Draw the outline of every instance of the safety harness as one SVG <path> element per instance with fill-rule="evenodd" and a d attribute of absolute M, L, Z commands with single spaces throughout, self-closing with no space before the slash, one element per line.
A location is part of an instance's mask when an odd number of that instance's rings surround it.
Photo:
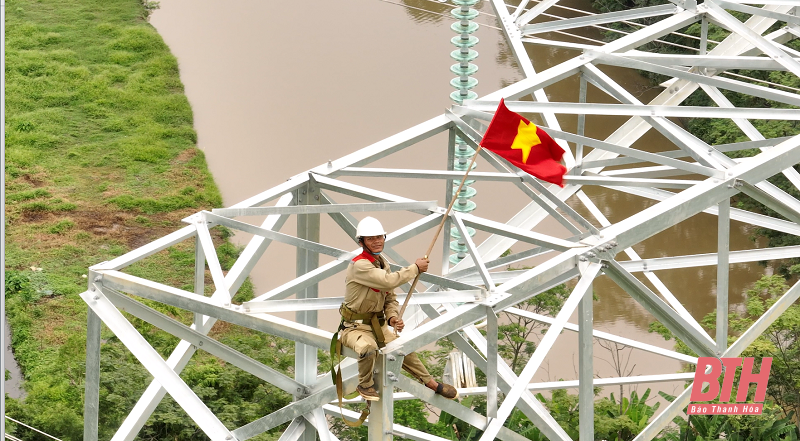
<path fill-rule="evenodd" d="M 355 422 L 350 422 L 344 417 L 342 409 L 343 392 L 343 382 L 341 368 L 336 369 L 337 363 L 341 365 L 341 343 L 339 340 L 339 333 L 347 327 L 344 322 L 360 324 L 369 324 L 376 339 L 377 346 L 381 348 L 385 347 L 385 339 L 383 333 L 382 328 L 385 323 L 385 317 L 383 312 L 371 313 L 358 313 L 352 310 L 343 303 L 340 307 L 339 311 L 342 317 L 337 331 L 333 333 L 330 346 L 331 358 L 331 370 L 332 380 L 336 388 L 340 411 L 343 420 L 349 427 L 357 427 L 361 426 L 368 416 L 370 412 L 370 401 L 366 402 L 367 406 L 362 412 L 359 419 Z M 353 262 L 364 259 L 368 260 L 375 265 L 377 260 L 373 255 L 369 254 L 365 251 L 361 255 L 354 257 Z M 378 293 L 379 290 L 372 288 L 368 288 Z"/>

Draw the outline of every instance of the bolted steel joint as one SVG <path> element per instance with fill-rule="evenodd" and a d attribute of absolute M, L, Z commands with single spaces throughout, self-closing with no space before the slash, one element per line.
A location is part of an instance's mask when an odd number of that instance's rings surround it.
<path fill-rule="evenodd" d="M 396 361 L 396 357 L 394 355 L 390 354 L 388 355 L 387 356 L 387 360 L 390 361 Z"/>

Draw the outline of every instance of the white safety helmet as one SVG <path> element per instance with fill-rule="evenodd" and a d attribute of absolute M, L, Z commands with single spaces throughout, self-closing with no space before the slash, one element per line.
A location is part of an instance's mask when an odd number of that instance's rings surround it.
<path fill-rule="evenodd" d="M 359 241 L 363 237 L 368 237 L 375 236 L 386 235 L 384 228 L 378 220 L 372 217 L 366 217 L 359 222 L 357 227 L 356 234 L 356 240 Z"/>

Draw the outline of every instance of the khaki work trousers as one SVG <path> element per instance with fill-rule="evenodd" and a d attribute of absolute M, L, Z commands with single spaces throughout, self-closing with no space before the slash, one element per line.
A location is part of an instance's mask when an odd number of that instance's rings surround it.
<path fill-rule="evenodd" d="M 342 331 L 341 340 L 343 345 L 352 349 L 362 357 L 358 360 L 359 380 L 359 385 L 363 387 L 370 387 L 374 385 L 373 375 L 376 352 L 378 348 L 375 337 L 371 329 L 368 325 L 359 325 L 355 328 L 348 328 Z M 419 359 L 415 352 L 405 356 L 402 367 L 414 377 L 420 380 L 423 384 L 429 382 L 433 378 Z M 382 329 L 386 344 L 397 338 L 386 324 Z"/>

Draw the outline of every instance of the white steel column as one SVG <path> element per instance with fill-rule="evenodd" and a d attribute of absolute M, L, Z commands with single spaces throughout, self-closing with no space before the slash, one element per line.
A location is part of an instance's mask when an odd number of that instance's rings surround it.
<path fill-rule="evenodd" d="M 583 71 L 579 73 L 580 80 L 579 95 L 579 103 L 586 103 L 587 99 L 587 88 L 588 84 Z M 577 130 L 577 136 L 584 136 L 585 128 L 586 116 L 585 112 L 578 115 Z M 582 167 L 583 157 L 583 143 L 576 143 L 576 166 L 580 168 Z"/>
<path fill-rule="evenodd" d="M 487 418 L 497 418 L 497 410 L 498 396 L 497 392 L 498 382 L 498 373 L 496 368 L 498 360 L 498 320 L 496 315 L 492 308 L 487 305 L 487 325 L 486 329 L 487 333 L 486 337 L 487 345 L 487 368 L 485 372 L 487 380 Z"/>
<path fill-rule="evenodd" d="M 317 372 L 317 348 L 301 343 L 296 343 L 295 350 L 295 379 L 300 383 L 307 385 L 315 383 Z M 320 214 L 304 214 L 297 216 L 297 237 L 318 243 L 320 239 Z M 296 275 L 300 277 L 311 271 L 315 270 L 319 265 L 319 254 L 312 251 L 298 247 L 296 257 Z M 313 182 L 309 182 L 305 185 L 297 189 L 295 199 L 298 205 L 319 205 L 320 196 L 319 189 Z M 298 324 L 317 327 L 317 310 L 301 311 L 296 312 L 296 320 Z M 318 298 L 318 283 L 297 292 L 296 299 Z M 304 441 L 316 441 L 316 428 L 308 421 L 304 419 L 305 429 L 300 438 Z M 303 391 L 299 389 L 295 395 L 295 400 L 301 400 L 304 396 Z"/>
<path fill-rule="evenodd" d="M 84 441 L 98 441 L 99 405 L 100 358 L 101 342 L 101 321 L 98 315 L 90 308 L 87 309 L 87 332 L 86 355 L 86 364 L 85 369 L 86 373 L 84 403 Z M 94 277 L 96 273 L 90 272 L 90 277 Z"/>
<path fill-rule="evenodd" d="M 600 264 L 591 263 L 558 314 L 554 323 L 550 327 L 523 371 L 514 383 L 511 389 L 507 394 L 503 403 L 498 410 L 498 416 L 490 422 L 480 441 L 489 441 L 494 439 L 514 408 L 533 377 L 564 327 L 569 318 L 575 310 L 600 269 Z"/>
<path fill-rule="evenodd" d="M 380 396 L 380 400 L 371 404 L 370 411 L 370 415 L 368 421 L 368 433 L 370 441 L 393 441 L 393 394 L 394 386 L 399 380 L 403 357 L 398 354 L 383 354 L 378 352 L 373 373 L 374 387 Z"/>
<path fill-rule="evenodd" d="M 195 237 L 195 259 L 194 282 L 194 293 L 200 295 L 204 295 L 205 283 L 205 254 L 199 236 Z M 203 316 L 200 314 L 194 313 L 194 319 L 195 329 L 199 329 L 202 324 Z"/>
<path fill-rule="evenodd" d="M 725 199 L 718 204 L 719 213 L 718 218 L 718 238 L 717 293 L 716 341 L 718 355 L 724 353 L 727 348 L 728 322 L 729 267 L 730 229 L 730 199 Z"/>
<path fill-rule="evenodd" d="M 594 440 L 594 409 L 593 331 L 593 285 L 590 283 L 578 306 L 579 335 L 579 432 L 581 441 L 589 441 Z M 588 269 L 588 262 L 581 262 L 579 266 L 582 274 L 586 274 Z"/>

